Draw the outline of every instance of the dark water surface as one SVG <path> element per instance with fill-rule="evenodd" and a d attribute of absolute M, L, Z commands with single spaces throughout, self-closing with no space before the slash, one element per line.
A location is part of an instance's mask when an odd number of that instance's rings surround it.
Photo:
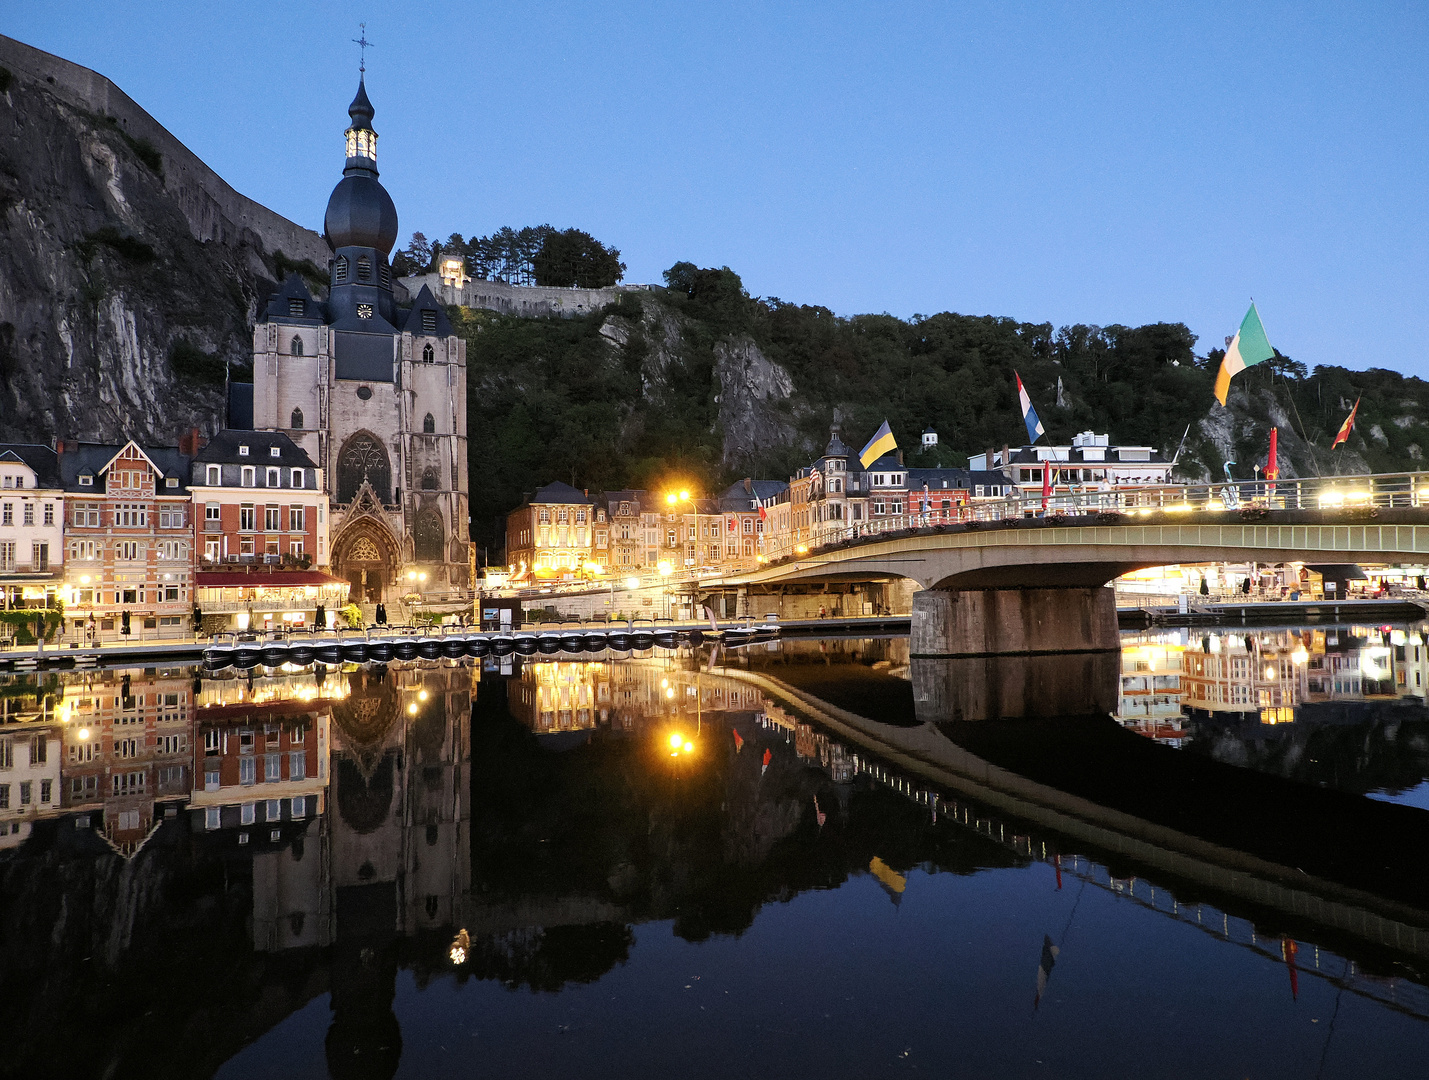
<path fill-rule="evenodd" d="M 906 639 L 789 641 L 747 650 L 404 665 L 202 675 L 186 667 L 15 677 L 0 686 L 0 985 L 10 1006 L 0 1075 L 126 1077 L 656 1076 L 1417 1077 L 1429 1073 L 1429 656 L 1422 626 L 1127 635 L 1121 656 L 910 662 Z"/>

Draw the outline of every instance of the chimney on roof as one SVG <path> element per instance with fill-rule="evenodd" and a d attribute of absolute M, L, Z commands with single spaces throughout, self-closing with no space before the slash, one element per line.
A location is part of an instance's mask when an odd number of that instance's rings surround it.
<path fill-rule="evenodd" d="M 752 478 L 746 477 L 743 481 L 743 485 L 747 494 L 753 494 L 753 485 Z"/>
<path fill-rule="evenodd" d="M 180 436 L 179 443 L 179 453 L 188 456 L 195 456 L 206 441 L 200 436 L 198 427 L 192 427 L 188 432 Z"/>
<path fill-rule="evenodd" d="M 897 459 L 900 466 L 904 464 L 904 452 L 900 447 L 897 451 Z"/>

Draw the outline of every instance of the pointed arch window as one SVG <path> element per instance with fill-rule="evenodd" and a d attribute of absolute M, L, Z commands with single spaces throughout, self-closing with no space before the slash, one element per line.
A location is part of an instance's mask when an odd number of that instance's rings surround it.
<path fill-rule="evenodd" d="M 440 513 L 432 508 L 419 513 L 414 524 L 413 534 L 416 560 L 420 562 L 444 562 L 444 526 Z"/>
<path fill-rule="evenodd" d="M 304 416 L 301 408 L 294 407 L 291 416 L 291 428 L 295 430 L 302 430 L 304 427 Z"/>
<path fill-rule="evenodd" d="M 430 412 L 425 415 L 423 421 L 423 433 L 427 434 L 431 434 L 435 433 L 435 427 L 434 416 Z"/>
<path fill-rule="evenodd" d="M 363 481 L 370 483 L 382 504 L 391 504 L 391 470 L 390 461 L 383 443 L 368 431 L 354 433 L 343 445 L 338 455 L 337 501 L 344 504 L 351 503 Z"/>
<path fill-rule="evenodd" d="M 424 471 L 421 478 L 421 490 L 439 490 L 440 480 L 437 468 L 434 466 L 428 466 Z"/>
<path fill-rule="evenodd" d="M 295 335 L 291 342 L 290 351 L 293 356 L 304 356 L 304 346 L 301 337 Z"/>
<path fill-rule="evenodd" d="M 422 357 L 424 363 L 434 363 L 435 357 L 434 349 L 431 343 L 427 343 L 423 348 Z"/>
<path fill-rule="evenodd" d="M 364 255 L 359 257 L 357 267 L 357 277 L 360 282 L 370 282 L 372 277 L 372 268 L 370 258 Z"/>
<path fill-rule="evenodd" d="M 339 256 L 336 260 L 334 266 L 334 282 L 340 284 L 346 282 L 348 276 L 349 266 L 348 259 L 344 256 Z"/>

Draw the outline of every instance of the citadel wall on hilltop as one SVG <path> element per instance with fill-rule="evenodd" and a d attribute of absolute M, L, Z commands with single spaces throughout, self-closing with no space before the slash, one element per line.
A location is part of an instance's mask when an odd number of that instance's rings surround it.
<path fill-rule="evenodd" d="M 309 260 L 323 269 L 331 256 L 324 238 L 237 192 L 155 119 L 104 75 L 0 34 L 0 63 L 18 78 L 43 84 L 63 102 L 100 115 L 112 117 L 126 135 L 149 142 L 162 154 L 165 192 L 177 203 L 197 240 L 235 244 L 247 230 L 268 253 L 282 251 L 288 258 Z"/>

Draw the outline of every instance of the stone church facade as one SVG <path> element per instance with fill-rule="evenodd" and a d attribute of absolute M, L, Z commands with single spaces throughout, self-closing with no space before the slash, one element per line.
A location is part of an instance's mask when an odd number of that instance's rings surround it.
<path fill-rule="evenodd" d="M 350 581 L 357 602 L 390 600 L 410 592 L 465 588 L 468 584 L 467 535 L 466 343 L 455 335 L 441 303 L 424 287 L 409 309 L 396 306 L 388 258 L 399 232 L 395 206 L 378 179 L 373 111 L 362 80 L 349 111 L 345 172 L 331 195 L 325 217 L 325 236 L 331 250 L 328 299 L 314 297 L 300 275 L 293 273 L 269 301 L 254 331 L 253 428 L 287 433 L 320 466 L 329 498 L 331 572 Z"/>

